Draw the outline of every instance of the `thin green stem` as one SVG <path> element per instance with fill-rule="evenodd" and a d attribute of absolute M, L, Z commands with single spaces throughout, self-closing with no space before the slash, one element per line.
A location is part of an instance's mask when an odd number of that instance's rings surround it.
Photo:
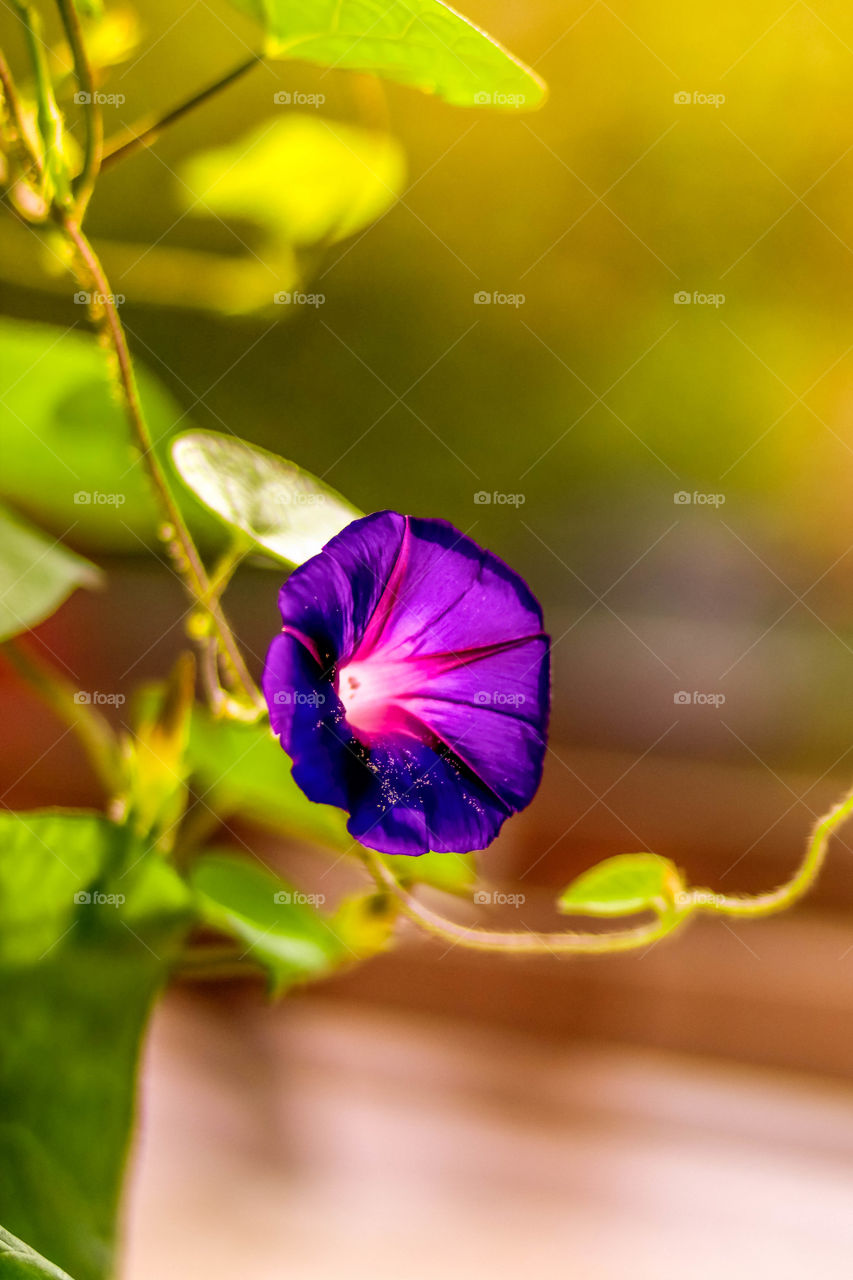
<path fill-rule="evenodd" d="M 698 888 L 683 892 L 671 910 L 646 923 L 623 930 L 588 933 L 565 931 L 544 933 L 490 930 L 463 925 L 448 919 L 426 906 L 405 889 L 381 859 L 369 849 L 360 850 L 363 860 L 379 886 L 392 891 L 400 902 L 402 911 L 425 931 L 446 941 L 473 950 L 520 954 L 612 954 L 645 948 L 674 931 L 696 914 L 703 913 L 758 919 L 784 910 L 803 897 L 815 882 L 825 860 L 830 838 L 853 813 L 853 794 L 852 790 L 817 823 L 801 863 L 792 879 L 775 890 L 755 895 L 729 896 Z"/>
<path fill-rule="evenodd" d="M 137 151 L 147 147 L 157 140 L 164 130 L 179 121 L 199 106 L 239 79 L 263 60 L 264 54 L 259 52 L 210 85 L 199 91 L 164 115 L 144 126 L 139 126 L 116 139 L 107 142 L 102 161 L 102 168 L 107 168 Z"/>
<path fill-rule="evenodd" d="M 39 157 L 35 155 L 30 145 L 25 126 L 22 106 L 13 75 L 2 50 L 0 50 L 0 86 L 3 96 L 16 137 L 16 144 L 26 158 L 28 166 L 41 176 L 41 163 Z"/>
<path fill-rule="evenodd" d="M 83 162 L 81 170 L 74 183 L 77 217 L 81 220 L 93 192 L 101 163 L 103 140 L 103 126 L 101 109 L 98 101 L 93 73 L 83 37 L 78 10 L 74 0 L 56 0 L 73 59 L 75 76 L 84 107 L 85 135 Z"/>
<path fill-rule="evenodd" d="M 520 954 L 584 955 L 615 953 L 634 950 L 649 946 L 682 924 L 697 909 L 691 902 L 677 912 L 625 930 L 590 933 L 560 931 L 541 933 L 530 931 L 496 931 L 463 925 L 447 919 L 423 904 L 402 886 L 381 859 L 369 850 L 361 850 L 364 861 L 379 886 L 394 893 L 400 901 L 402 911 L 424 930 L 453 944 L 480 951 Z"/>
<path fill-rule="evenodd" d="M 701 890 L 694 890 L 698 908 L 717 914 L 747 918 L 758 918 L 770 915 L 788 908 L 805 895 L 815 882 L 823 866 L 831 837 L 853 813 L 853 789 L 843 799 L 818 820 L 808 845 L 805 856 L 792 879 L 774 890 L 753 895 L 721 895 Z M 707 897 L 707 902 L 700 901 L 703 894 Z"/>
<path fill-rule="evenodd" d="M 125 332 L 110 285 L 96 253 L 74 217 L 62 211 L 58 219 L 99 296 L 99 304 L 102 309 L 102 330 L 115 357 L 126 414 L 136 442 L 146 465 L 165 519 L 161 534 L 177 571 L 186 584 L 191 595 L 210 618 L 225 660 L 241 692 L 253 707 L 260 708 L 263 704 L 215 595 L 202 561 L 169 486 L 156 454 L 141 404 Z"/>
<path fill-rule="evenodd" d="M 91 704 L 81 699 L 79 690 L 64 676 L 21 641 L 16 639 L 7 641 L 1 646 L 6 657 L 16 671 L 28 681 L 54 713 L 77 734 L 96 773 L 110 796 L 116 794 L 121 784 L 121 769 L 118 740 L 109 723 Z"/>
<path fill-rule="evenodd" d="M 63 119 L 58 107 L 46 55 L 48 51 L 42 36 L 40 15 L 27 0 L 13 0 L 15 10 L 23 25 L 26 43 L 34 78 L 38 132 L 44 153 L 43 178 L 47 187 L 46 198 L 51 207 L 66 209 L 71 205 L 72 196 L 65 152 Z"/>

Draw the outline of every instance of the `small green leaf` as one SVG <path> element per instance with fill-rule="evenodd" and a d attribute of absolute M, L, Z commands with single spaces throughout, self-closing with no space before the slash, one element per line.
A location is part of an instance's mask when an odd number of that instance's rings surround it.
<path fill-rule="evenodd" d="M 30 629 L 52 614 L 78 586 L 96 587 L 100 580 L 99 571 L 91 564 L 62 545 L 16 518 L 0 506 L 0 641 Z"/>
<path fill-rule="evenodd" d="M 560 898 L 558 904 L 560 910 L 566 913 L 606 917 L 627 915 L 650 909 L 665 915 L 677 905 L 677 897 L 685 888 L 678 869 L 670 860 L 651 853 L 621 854 L 605 860 L 585 872 L 569 885 Z"/>
<path fill-rule="evenodd" d="M 172 457 L 178 473 L 198 499 L 228 525 L 249 537 L 256 547 L 289 564 L 298 565 L 318 553 L 328 540 L 362 514 L 337 493 L 296 465 L 238 439 L 207 431 L 194 431 L 180 436 L 172 443 Z"/>
<path fill-rule="evenodd" d="M 67 1273 L 62 1271 L 33 1250 L 22 1241 L 0 1227 L 0 1280 L 71 1280 Z"/>
<path fill-rule="evenodd" d="M 295 983 L 325 976 L 345 958 L 345 950 L 339 938 L 317 908 L 317 899 L 323 896 L 302 893 L 258 863 L 227 853 L 210 853 L 203 856 L 193 865 L 190 883 L 196 892 L 201 916 L 207 923 L 239 941 L 257 962 L 269 971 L 274 992 L 278 994 Z"/>
<path fill-rule="evenodd" d="M 405 155 L 399 143 L 388 134 L 294 112 L 270 124 L 270 120 L 229 146 L 194 155 L 181 170 L 181 198 L 193 215 L 251 221 L 264 229 L 272 245 L 299 248 L 325 242 L 334 243 L 356 233 L 387 211 L 404 185 Z"/>
<path fill-rule="evenodd" d="M 439 96 L 453 104 L 463 106 L 481 105 L 509 109 L 531 109 L 541 104 L 546 90 L 540 78 L 492 38 L 439 0 L 337 0 L 234 0 L 234 5 L 259 20 L 267 31 L 267 55 L 371 73 Z"/>

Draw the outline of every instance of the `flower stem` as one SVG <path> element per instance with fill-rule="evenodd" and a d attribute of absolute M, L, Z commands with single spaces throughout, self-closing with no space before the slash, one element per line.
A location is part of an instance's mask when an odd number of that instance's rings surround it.
<path fill-rule="evenodd" d="M 757 919 L 785 910 L 801 898 L 814 883 L 824 863 L 830 838 L 853 813 L 853 793 L 853 789 L 818 821 L 800 865 L 791 880 L 774 890 L 754 895 L 728 896 L 697 888 L 680 895 L 677 905 L 648 922 L 624 930 L 589 933 L 566 931 L 539 933 L 531 931 L 496 931 L 463 925 L 442 916 L 419 901 L 399 883 L 393 873 L 374 852 L 360 849 L 363 860 L 379 886 L 392 891 L 400 901 L 402 911 L 424 930 L 453 944 L 476 950 L 520 954 L 612 954 L 645 948 L 674 931 L 694 915 L 701 913 Z"/>
<path fill-rule="evenodd" d="M 103 133 L 102 113 L 97 98 L 93 73 L 82 34 L 80 19 L 75 0 L 56 0 L 73 58 L 75 75 L 79 91 L 84 100 L 85 142 L 82 168 L 74 183 L 77 217 L 81 220 L 95 187 L 102 159 Z"/>
<path fill-rule="evenodd" d="M 12 73 L 4 54 L 0 49 L 0 87 L 10 121 L 14 128 L 15 144 L 26 159 L 28 167 L 41 177 L 42 169 L 40 160 L 34 153 L 27 136 L 22 105 Z"/>
<path fill-rule="evenodd" d="M 166 522 L 161 534 L 179 574 L 186 584 L 190 593 L 210 619 L 227 666 L 248 702 L 257 709 L 263 705 L 258 691 L 246 667 L 194 543 L 155 452 L 140 400 L 125 332 L 109 282 L 93 248 L 74 217 L 61 210 L 57 216 L 99 298 L 101 330 L 114 355 L 127 418 L 147 469 Z"/>
<path fill-rule="evenodd" d="M 402 911 L 424 930 L 449 942 L 474 950 L 520 954 L 590 954 L 615 953 L 647 947 L 675 929 L 697 909 L 690 901 L 676 913 L 658 917 L 651 921 L 626 930 L 591 933 L 564 931 L 541 933 L 530 931 L 497 931 L 462 925 L 444 917 L 424 905 L 404 888 L 380 859 L 369 850 L 361 850 L 365 862 L 380 887 L 391 890 L 399 899 Z"/>
<path fill-rule="evenodd" d="M 853 789 L 817 822 L 800 866 L 792 879 L 774 890 L 753 895 L 711 895 L 709 905 L 699 903 L 700 908 L 719 914 L 744 918 L 759 918 L 784 910 L 805 895 L 815 882 L 825 861 L 830 838 L 853 813 Z M 697 889 L 697 896 L 703 892 Z"/>

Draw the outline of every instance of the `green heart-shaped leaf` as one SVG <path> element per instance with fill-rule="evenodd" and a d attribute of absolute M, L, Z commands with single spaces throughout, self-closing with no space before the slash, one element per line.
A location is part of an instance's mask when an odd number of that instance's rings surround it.
<path fill-rule="evenodd" d="M 232 0 L 236 7 L 256 18 L 266 28 L 268 56 L 307 61 L 325 66 L 369 72 L 436 95 L 458 106 L 491 106 L 506 109 L 531 109 L 541 104 L 547 91 L 537 75 L 488 35 L 440 0 Z"/>
<path fill-rule="evenodd" d="M 197 498 L 225 523 L 245 535 L 258 548 L 291 565 L 298 565 L 320 552 L 326 542 L 362 513 L 321 481 L 294 464 L 239 439 L 208 431 L 195 431 L 179 436 L 172 444 L 173 463 L 184 482 Z"/>
<path fill-rule="evenodd" d="M 627 915 L 651 909 L 661 914 L 669 913 L 677 904 L 678 895 L 686 890 L 679 871 L 670 860 L 651 853 L 622 854 L 605 860 L 585 872 L 569 885 L 558 900 L 559 909 L 565 913 L 609 917 Z"/>

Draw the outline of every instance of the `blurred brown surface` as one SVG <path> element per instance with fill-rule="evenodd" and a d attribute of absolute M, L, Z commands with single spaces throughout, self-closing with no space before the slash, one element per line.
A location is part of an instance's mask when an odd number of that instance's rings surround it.
<path fill-rule="evenodd" d="M 461 1020 L 372 1012 L 353 1004 L 299 999 L 271 1014 L 252 999 L 174 995 L 157 1016 L 143 1084 L 143 1126 L 127 1231 L 127 1280 L 184 1280 L 189 1276 L 308 1280 L 468 1280 L 525 1275 L 583 1280 L 718 1280 L 722 1276 L 846 1280 L 853 1241 L 853 1092 L 848 1088 L 769 1071 L 730 1067 L 629 1048 L 549 1046 L 510 1031 L 486 1030 Z"/>

